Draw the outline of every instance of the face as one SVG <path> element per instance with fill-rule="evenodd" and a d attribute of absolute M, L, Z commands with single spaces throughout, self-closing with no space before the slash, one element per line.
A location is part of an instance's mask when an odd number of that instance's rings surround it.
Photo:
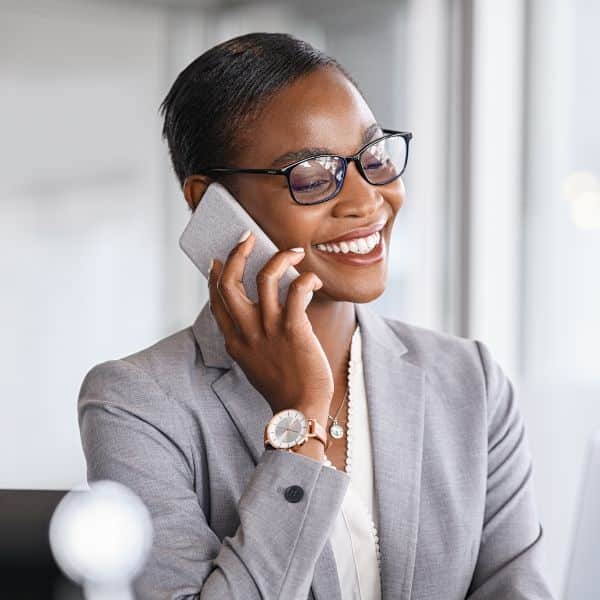
<path fill-rule="evenodd" d="M 323 282 L 323 287 L 314 294 L 313 301 L 330 301 L 369 302 L 382 294 L 386 286 L 391 232 L 395 218 L 404 201 L 405 190 L 402 178 L 381 186 L 372 185 L 363 179 L 354 163 L 350 162 L 341 191 L 333 198 L 317 205 L 299 205 L 291 198 L 285 175 L 233 174 L 221 181 L 280 249 L 302 246 L 305 250 L 305 258 L 294 267 L 300 272 L 313 271 Z M 273 165 L 275 159 L 286 153 L 308 147 L 328 148 L 328 153 L 346 156 L 356 153 L 366 142 L 362 142 L 364 133 L 376 120 L 362 96 L 344 76 L 335 69 L 320 69 L 288 85 L 267 103 L 259 118 L 245 131 L 245 140 L 249 140 L 235 162 L 235 166 L 246 168 L 281 168 L 295 160 Z M 358 264 L 361 255 L 345 254 L 357 258 L 356 262 L 339 259 L 339 255 L 318 249 L 316 245 L 336 238 L 358 228 L 368 227 L 379 222 L 386 223 L 380 233 L 382 246 L 379 260 Z M 184 193 L 191 206 L 195 207 L 210 179 L 199 176 L 188 180 Z M 368 141 L 384 135 L 378 128 Z"/>

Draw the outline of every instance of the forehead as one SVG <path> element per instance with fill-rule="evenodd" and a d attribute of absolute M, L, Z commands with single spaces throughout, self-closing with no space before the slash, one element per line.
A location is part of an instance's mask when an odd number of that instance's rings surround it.
<path fill-rule="evenodd" d="M 373 114 L 365 101 L 350 81 L 341 73 L 334 68 L 317 70 L 291 83 L 269 100 L 247 133 L 248 144 L 245 161 L 267 166 L 278 156 L 306 147 L 324 148 L 333 153 L 346 155 L 355 153 L 361 145 L 365 129 L 375 121 Z"/>

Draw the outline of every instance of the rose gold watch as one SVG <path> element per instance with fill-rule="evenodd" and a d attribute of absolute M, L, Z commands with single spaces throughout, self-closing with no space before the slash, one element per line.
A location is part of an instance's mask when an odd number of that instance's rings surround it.
<path fill-rule="evenodd" d="M 295 451 L 305 443 L 310 437 L 314 437 L 322 442 L 327 450 L 329 442 L 326 430 L 315 418 L 308 418 L 300 411 L 296 409 L 285 409 L 273 415 L 265 427 L 264 436 L 265 449 L 270 446 L 277 449 L 286 449 L 291 452 Z"/>

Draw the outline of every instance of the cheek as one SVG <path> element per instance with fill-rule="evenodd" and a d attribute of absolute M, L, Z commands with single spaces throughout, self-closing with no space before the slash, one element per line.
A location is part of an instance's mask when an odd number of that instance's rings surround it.
<path fill-rule="evenodd" d="M 385 200 L 389 203 L 395 214 L 403 206 L 405 198 L 405 190 L 404 183 L 401 177 L 393 183 L 387 190 L 384 196 Z"/>
<path fill-rule="evenodd" d="M 308 247 L 311 243 L 317 229 L 315 222 L 305 214 L 299 214 L 299 211 L 280 211 L 270 215 L 263 228 L 266 233 L 280 250 L 286 250 L 290 248 L 299 246 Z"/>
<path fill-rule="evenodd" d="M 304 245 L 310 234 L 310 221 L 305 213 L 301 213 L 302 207 L 291 204 L 289 200 L 289 195 L 286 188 L 282 193 L 275 193 L 271 190 L 258 190 L 244 206 L 245 210 L 249 213 L 265 233 L 273 242 L 279 250 L 285 250 L 295 246 Z"/>
<path fill-rule="evenodd" d="M 307 248 L 317 239 L 319 230 L 322 228 L 323 221 L 328 217 L 324 206 L 301 206 L 296 204 L 292 206 L 287 206 L 276 215 L 276 220 L 278 231 L 276 232 L 277 238 L 282 244 L 278 247 L 289 248 L 296 246 L 302 246 Z"/>

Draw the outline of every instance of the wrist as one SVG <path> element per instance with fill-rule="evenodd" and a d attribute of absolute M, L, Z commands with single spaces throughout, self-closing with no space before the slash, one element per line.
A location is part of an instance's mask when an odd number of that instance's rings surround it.
<path fill-rule="evenodd" d="M 293 407 L 303 413 L 308 418 L 315 418 L 319 423 L 325 427 L 327 425 L 330 406 L 330 400 L 325 405 L 322 401 L 319 405 L 314 400 L 310 401 L 297 402 Z"/>
<path fill-rule="evenodd" d="M 325 456 L 325 448 L 322 442 L 315 438 L 311 437 L 306 440 L 306 442 L 293 451 L 296 453 L 304 455 L 319 461 L 320 462 L 324 462 Z"/>

